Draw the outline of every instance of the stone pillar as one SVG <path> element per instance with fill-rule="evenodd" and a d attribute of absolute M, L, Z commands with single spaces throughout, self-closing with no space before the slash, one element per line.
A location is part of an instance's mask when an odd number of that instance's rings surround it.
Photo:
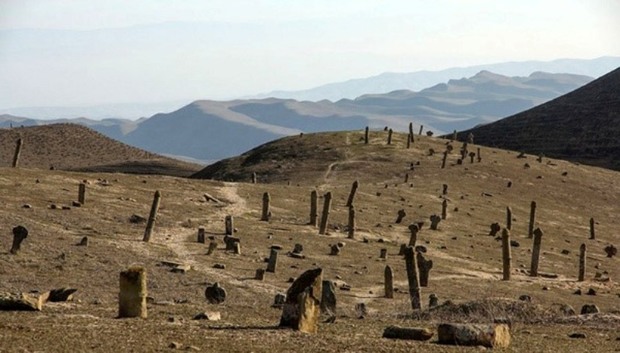
<path fill-rule="evenodd" d="M 431 215 L 430 218 L 431 223 L 430 228 L 432 230 L 437 230 L 438 228 L 438 224 L 440 223 L 441 219 L 441 217 L 436 215 Z"/>
<path fill-rule="evenodd" d="M 225 218 L 225 235 L 233 235 L 234 229 L 234 220 L 232 215 L 227 215 Z"/>
<path fill-rule="evenodd" d="M 18 226 L 13 228 L 12 233 L 13 231 L 13 239 L 12 246 L 10 250 L 11 255 L 12 254 L 16 254 L 20 251 L 21 243 L 22 243 L 24 239 L 26 239 L 29 233 L 27 229 L 22 226 Z"/>
<path fill-rule="evenodd" d="M 391 145 L 392 141 L 393 130 L 390 128 L 388 131 L 388 137 L 387 144 L 390 145 Z"/>
<path fill-rule="evenodd" d="M 481 156 L 481 150 L 478 146 L 477 151 L 477 162 L 480 163 L 482 159 Z"/>
<path fill-rule="evenodd" d="M 409 174 L 407 173 L 405 174 L 404 183 L 408 183 L 409 178 Z"/>
<path fill-rule="evenodd" d="M 393 272 L 392 268 L 388 265 L 385 266 L 384 275 L 384 282 L 385 294 L 385 298 L 390 298 L 390 299 L 394 297 L 393 280 Z"/>
<path fill-rule="evenodd" d="M 86 184 L 82 183 L 79 184 L 78 195 L 78 202 L 84 206 L 85 200 Z"/>
<path fill-rule="evenodd" d="M 414 224 L 410 224 L 408 228 L 410 231 L 411 232 L 410 237 L 409 246 L 414 247 L 415 247 L 417 240 L 417 234 L 419 230 L 419 229 L 418 225 Z"/>
<path fill-rule="evenodd" d="M 319 234 L 324 235 L 327 233 L 327 228 L 330 210 L 331 206 L 332 196 L 331 192 L 327 192 L 324 196 L 324 204 L 322 216 L 320 225 Z"/>
<path fill-rule="evenodd" d="M 358 180 L 355 180 L 352 184 L 351 190 L 347 200 L 346 207 L 349 207 L 353 205 L 354 198 L 356 194 L 356 192 L 359 186 L 359 184 Z"/>
<path fill-rule="evenodd" d="M 355 228 L 356 224 L 355 219 L 355 208 L 352 206 L 349 207 L 348 220 L 348 238 L 350 239 L 354 239 L 355 235 Z"/>
<path fill-rule="evenodd" d="M 419 274 L 419 283 L 420 287 L 427 287 L 428 285 L 429 273 L 433 266 L 433 261 L 425 259 L 421 252 L 416 252 L 417 263 Z"/>
<path fill-rule="evenodd" d="M 413 124 L 411 121 L 409 124 L 409 133 L 408 137 L 410 142 L 413 143 L 414 141 Z"/>
<path fill-rule="evenodd" d="M 146 270 L 142 267 L 131 267 L 120 273 L 119 313 L 118 318 L 134 317 L 147 318 L 147 304 L 146 306 L 147 291 Z"/>
<path fill-rule="evenodd" d="M 256 172 L 253 172 L 252 175 L 252 180 L 251 178 L 252 184 L 256 184 L 257 182 L 257 176 Z"/>
<path fill-rule="evenodd" d="M 316 190 L 313 190 L 310 195 L 310 220 L 309 224 L 314 227 L 318 226 L 317 225 L 318 217 L 318 194 Z"/>
<path fill-rule="evenodd" d="M 382 248 L 381 250 L 380 248 L 380 259 L 387 260 L 387 250 L 386 248 Z"/>
<path fill-rule="evenodd" d="M 540 252 L 541 242 L 543 234 L 542 230 L 540 228 L 536 228 L 534 232 L 534 239 L 532 253 L 531 265 L 530 272 L 530 276 L 535 277 L 538 275 L 538 269 Z"/>
<path fill-rule="evenodd" d="M 442 162 L 441 169 L 444 169 L 445 168 L 448 152 L 449 151 L 444 151 L 443 156 Z"/>
<path fill-rule="evenodd" d="M 395 222 L 396 224 L 400 224 L 405 216 L 406 216 L 406 213 L 404 209 L 400 209 L 397 214 L 397 218 Z"/>
<path fill-rule="evenodd" d="M 15 149 L 14 156 L 13 160 L 12 165 L 13 168 L 17 168 L 19 163 L 19 159 L 21 151 L 23 144 L 23 140 L 20 138 L 19 138 L 16 143 L 16 147 Z"/>
<path fill-rule="evenodd" d="M 154 195 L 154 197 L 152 205 L 147 223 L 143 239 L 144 242 L 149 242 L 151 237 L 152 231 L 154 226 L 158 211 L 160 203 L 161 198 L 161 194 L 159 190 L 157 190 Z"/>
<path fill-rule="evenodd" d="M 594 218 L 590 218 L 590 238 L 588 239 L 595 239 L 595 222 Z"/>
<path fill-rule="evenodd" d="M 506 207 L 506 228 L 509 230 L 513 229 L 512 228 L 512 211 L 510 207 Z"/>
<path fill-rule="evenodd" d="M 271 216 L 270 207 L 270 194 L 266 191 L 263 195 L 263 197 L 262 202 L 263 200 L 262 208 L 262 212 L 261 221 L 269 221 Z"/>
<path fill-rule="evenodd" d="M 502 229 L 502 248 L 503 270 L 503 280 L 509 281 L 511 276 L 511 259 L 510 236 L 510 232 L 506 229 Z"/>
<path fill-rule="evenodd" d="M 278 251 L 275 249 L 271 249 L 270 254 L 268 265 L 266 271 L 267 272 L 275 273 L 276 271 L 277 265 Z"/>
<path fill-rule="evenodd" d="M 536 220 L 536 209 L 537 205 L 535 201 L 532 201 L 531 203 L 530 218 L 528 232 L 528 237 L 531 238 L 533 237 L 535 224 Z"/>
<path fill-rule="evenodd" d="M 420 125 L 419 134 L 420 135 L 422 135 L 423 129 L 423 125 Z"/>
<path fill-rule="evenodd" d="M 408 149 L 410 149 L 411 145 L 411 135 L 409 134 L 407 138 L 407 142 L 406 147 Z"/>
<path fill-rule="evenodd" d="M 447 195 L 448 191 L 448 186 L 447 184 L 443 184 L 442 189 L 442 193 L 443 195 Z"/>
<path fill-rule="evenodd" d="M 580 247 L 579 268 L 578 281 L 582 283 L 585 279 L 586 263 L 586 244 L 581 244 Z"/>
<path fill-rule="evenodd" d="M 416 257 L 414 255 L 414 247 L 407 247 L 405 251 L 405 256 L 410 298 L 413 311 L 414 310 L 421 310 L 421 305 L 419 279 Z"/>
<path fill-rule="evenodd" d="M 365 133 L 364 140 L 365 144 L 368 144 L 369 142 L 369 128 L 367 125 L 365 129 Z"/>
<path fill-rule="evenodd" d="M 442 212 L 441 217 L 444 221 L 447 217 L 447 210 L 448 204 L 446 199 L 444 199 L 442 203 Z"/>
<path fill-rule="evenodd" d="M 199 227 L 198 229 L 197 242 L 205 244 L 206 242 L 205 234 L 205 230 L 203 227 Z"/>

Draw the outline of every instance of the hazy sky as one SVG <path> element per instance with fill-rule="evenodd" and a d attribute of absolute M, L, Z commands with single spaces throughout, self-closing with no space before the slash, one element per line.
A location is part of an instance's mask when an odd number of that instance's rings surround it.
<path fill-rule="evenodd" d="M 507 61 L 550 60 L 561 58 L 592 58 L 609 55 L 620 56 L 620 0 L 529 0 L 509 1 L 487 0 L 396 1 L 344 0 L 224 0 L 0 0 L 0 108 L 27 106 L 70 106 L 109 103 L 231 98 L 279 89 L 290 90 L 307 88 L 331 82 L 370 76 L 385 72 L 404 72 Z"/>

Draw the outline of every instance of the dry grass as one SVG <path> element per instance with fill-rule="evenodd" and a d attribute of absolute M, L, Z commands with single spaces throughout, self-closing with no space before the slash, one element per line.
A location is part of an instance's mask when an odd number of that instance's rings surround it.
<path fill-rule="evenodd" d="M 445 140 L 423 137 L 409 151 L 404 148 L 405 135 L 396 134 L 393 146 L 385 146 L 384 133 L 374 132 L 371 146 L 359 141 L 360 131 L 286 138 L 283 143 L 300 144 L 307 138 L 314 146 L 328 141 L 338 159 L 313 158 L 316 164 L 309 166 L 296 160 L 264 161 L 283 165 L 272 184 L 229 183 L 168 177 L 1 168 L 0 178 L 0 247 L 9 250 L 11 228 L 21 223 L 31 231 L 18 256 L 0 252 L 0 291 L 42 291 L 64 286 L 78 287 L 74 302 L 48 305 L 41 313 L 1 312 L 0 351 L 165 351 L 172 340 L 204 351 L 257 352 L 291 351 L 396 352 L 453 352 L 467 349 L 427 343 L 399 342 L 380 338 L 385 325 L 435 327 L 438 320 L 481 321 L 507 316 L 514 319 L 512 352 L 612 351 L 617 348 L 618 322 L 601 316 L 590 321 L 541 320 L 555 303 L 568 304 L 579 310 L 583 304 L 594 303 L 606 314 L 619 310 L 617 282 L 594 282 L 595 271 L 608 271 L 613 280 L 618 274 L 618 258 L 605 258 L 603 246 L 618 242 L 620 191 L 620 175 L 616 172 L 553 160 L 539 164 L 533 157 L 518 160 L 515 153 L 482 148 L 483 162 L 456 166 L 454 153 L 446 170 L 440 169 L 440 155 L 428 156 L 428 148 L 443 151 Z M 325 278 L 352 285 L 351 291 L 337 290 L 338 304 L 336 323 L 321 325 L 316 336 L 275 329 L 280 312 L 271 307 L 274 295 L 288 289 L 288 279 L 318 265 L 324 269 Z M 422 288 L 423 298 L 434 292 L 442 302 L 450 300 L 458 306 L 419 321 L 405 317 L 411 312 L 407 291 L 404 261 L 398 256 L 399 244 L 408 241 L 407 224 L 441 211 L 441 184 L 449 183 L 449 215 L 436 232 L 425 228 L 419 233 L 419 243 L 428 249 L 426 256 L 435 262 L 428 288 Z M 137 262 L 147 267 L 149 292 L 152 299 L 147 320 L 117 320 L 118 272 Z M 487 234 L 491 222 L 504 223 L 506 205 L 514 208 L 513 237 L 521 246 L 513 249 L 513 281 L 501 281 L 501 245 Z M 539 270 L 558 274 L 558 279 L 532 278 L 519 271 L 529 267 L 531 241 L 526 235 L 530 200 L 539 202 L 538 224 L 545 232 Z M 307 225 L 310 190 L 334 193 L 329 236 L 319 236 L 316 229 Z M 128 223 L 132 213 L 147 216 L 155 189 L 163 193 L 161 208 L 151 243 L 141 242 L 145 226 Z M 356 240 L 346 239 L 346 203 L 352 180 L 361 180 L 355 203 L 358 215 Z M 223 219 L 228 213 L 235 217 L 236 236 L 242 239 L 242 255 L 234 255 L 223 250 Z M 264 268 L 271 244 L 283 245 L 276 274 L 269 274 L 262 283 L 252 279 L 257 268 Z M 206 283 L 218 282 L 229 292 L 225 304 L 207 305 L 203 295 Z M 50 204 L 67 205 L 77 198 L 77 184 L 88 179 L 86 205 L 68 210 L 51 210 Z M 397 292 L 393 300 L 383 298 L 383 266 L 394 267 Z M 578 248 L 583 241 L 588 245 L 587 282 L 576 283 Z M 207 257 L 205 245 L 195 242 L 198 225 L 221 242 L 219 250 Z M 273 219 L 269 222 L 260 222 L 262 193 L 271 193 Z M 532 304 L 489 305 L 485 298 L 508 298 L 512 304 L 522 293 L 532 296 Z M 222 322 L 203 322 L 190 320 L 195 314 L 208 309 L 222 312 Z M 161 260 L 175 260 L 193 265 L 187 274 L 171 273 Z M 304 245 L 305 260 L 285 256 L 296 242 Z M 329 244 L 341 241 L 347 243 L 340 256 L 329 256 Z M 597 240 L 587 240 L 590 215 L 597 220 Z M 355 304 L 364 302 L 370 311 L 364 319 L 357 319 Z M 597 296 L 573 295 L 574 290 L 591 288 L 597 289 Z M 477 302 L 466 315 L 457 313 L 463 302 Z M 393 224 L 399 208 L 408 212 L 403 224 Z M 220 205 L 204 202 L 204 191 L 223 201 Z M 568 339 L 568 332 L 585 332 L 586 340 Z M 88 247 L 75 246 L 84 235 L 91 239 Z M 388 248 L 388 260 L 379 260 L 380 248 Z M 409 162 L 421 161 L 414 171 L 409 171 Z M 403 183 L 404 173 L 409 173 L 412 186 Z M 227 265 L 225 271 L 212 268 L 215 263 Z M 96 180 L 108 179 L 108 186 Z"/>

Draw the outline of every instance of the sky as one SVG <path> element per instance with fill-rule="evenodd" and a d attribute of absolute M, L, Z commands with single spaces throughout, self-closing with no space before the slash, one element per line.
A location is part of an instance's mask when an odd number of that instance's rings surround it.
<path fill-rule="evenodd" d="M 286 1 L 282 0 L 88 0 L 0 0 L 0 108 L 43 106 L 82 106 L 117 103 L 144 103 L 204 99 L 229 99 L 277 90 L 298 90 L 333 82 L 376 75 L 385 72 L 408 72 L 509 61 L 548 60 L 563 58 L 594 58 L 602 56 L 620 56 L 620 0 L 466 0 L 403 1 L 339 0 Z"/>

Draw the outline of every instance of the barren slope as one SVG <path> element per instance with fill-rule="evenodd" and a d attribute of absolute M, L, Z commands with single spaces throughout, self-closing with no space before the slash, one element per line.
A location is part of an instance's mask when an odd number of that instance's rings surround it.
<path fill-rule="evenodd" d="M 537 154 L 541 153 L 545 155 L 613 169 L 620 170 L 620 102 L 620 67 L 581 88 L 534 108 L 490 124 L 478 127 L 459 133 L 461 139 L 465 139 L 472 132 L 476 142 L 485 145 Z"/>
<path fill-rule="evenodd" d="M 95 131 L 83 126 L 75 124 L 54 124 L 41 126 L 24 127 L 8 129 L 0 129 L 0 153 L 3 157 L 0 161 L 0 166 L 11 166 L 17 140 L 21 137 L 23 144 L 19 160 L 19 166 L 26 168 L 53 169 L 80 171 L 95 171 L 186 176 L 197 170 L 200 166 L 168 158 L 133 147 L 111 139 Z"/>
<path fill-rule="evenodd" d="M 410 149 L 405 148 L 405 135 L 395 133 L 393 144 L 386 146 L 386 132 L 372 132 L 369 146 L 360 141 L 363 131 L 289 137 L 272 144 L 263 159 L 242 168 L 239 177 L 247 180 L 252 171 L 258 171 L 260 184 L 237 183 L 152 176 L 89 174 L 57 171 L 1 168 L 0 173 L 0 246 L 9 249 L 12 227 L 21 224 L 31 230 L 18 255 L 0 252 L 0 291 L 43 291 L 63 286 L 78 287 L 74 302 L 48 304 L 41 313 L 0 312 L 0 351 L 167 351 L 171 342 L 203 351 L 256 352 L 344 352 L 477 352 L 481 348 L 447 347 L 430 343 L 382 340 L 381 333 L 387 325 L 419 326 L 434 329 L 443 320 L 490 322 L 502 316 L 513 319 L 511 352 L 606 352 L 616 350 L 620 319 L 618 257 L 606 258 L 602 247 L 619 241 L 620 173 L 556 160 L 517 159 L 516 153 L 481 147 L 482 162 L 456 164 L 456 151 L 449 156 L 446 168 L 441 170 L 441 152 L 429 157 L 429 149 L 444 151 L 446 140 L 418 136 Z M 335 323 L 321 323 L 317 336 L 276 329 L 281 310 L 270 308 L 275 294 L 287 291 L 289 279 L 317 266 L 324 269 L 324 278 L 337 282 L 338 309 Z M 486 300 L 471 312 L 437 312 L 420 321 L 406 317 L 411 314 L 404 261 L 398 254 L 400 245 L 409 241 L 407 226 L 418 219 L 427 221 L 417 240 L 427 249 L 426 257 L 434 261 L 428 288 L 422 288 L 423 307 L 426 311 L 428 294 L 458 303 L 486 298 L 508 298 L 508 309 L 499 301 Z M 145 264 L 148 272 L 149 319 L 117 319 L 118 272 L 135 263 Z M 513 248 L 512 281 L 501 281 L 501 244 L 488 234 L 491 222 L 505 223 L 505 206 L 513 208 L 512 238 L 520 244 Z M 313 189 L 334 194 L 328 235 L 321 236 L 315 227 L 308 226 L 309 194 Z M 544 230 L 539 271 L 556 274 L 558 278 L 528 277 L 532 240 L 527 238 L 530 201 L 538 201 L 537 226 Z M 145 225 L 128 223 L 132 214 L 147 216 L 155 189 L 163 194 L 152 242 L 141 242 Z M 357 211 L 356 239 L 346 239 L 347 209 L 345 205 L 352 180 L 361 181 L 354 203 Z M 223 250 L 224 215 L 233 215 L 242 250 L 239 256 Z M 277 270 L 261 282 L 253 279 L 273 244 L 282 245 Z M 557 304 L 570 304 L 578 311 L 586 303 L 596 303 L 603 314 L 559 317 Z M 229 295 L 222 305 L 208 305 L 204 298 L 205 284 L 219 282 Z M 86 205 L 68 210 L 50 209 L 50 204 L 67 205 L 77 197 L 77 184 L 88 179 Z M 383 299 L 383 272 L 386 264 L 395 269 L 396 298 Z M 586 282 L 576 282 L 579 244 L 588 246 Z M 220 244 L 213 255 L 206 255 L 207 246 L 196 242 L 197 227 L 201 227 Z M 428 229 L 428 216 L 440 213 L 443 199 L 449 200 L 448 216 L 435 231 Z M 262 192 L 270 192 L 272 220 L 260 222 Z M 216 322 L 190 320 L 203 310 L 220 310 L 223 320 Z M 172 273 L 162 260 L 191 264 L 192 270 L 186 273 Z M 303 245 L 306 259 L 296 259 L 285 255 L 297 242 Z M 339 256 L 329 256 L 329 244 L 347 243 Z M 588 218 L 596 218 L 597 239 L 589 240 Z M 595 272 L 607 271 L 612 282 L 594 281 Z M 364 302 L 369 312 L 360 320 L 355 306 Z M 271 161 L 294 145 L 296 155 Z M 204 201 L 205 191 L 222 201 L 221 205 Z M 407 213 L 402 225 L 394 223 L 399 208 Z M 585 332 L 587 339 L 569 339 L 568 333 Z M 75 246 L 84 235 L 90 237 L 88 247 Z M 597 296 L 572 294 L 579 288 L 584 293 L 592 287 Z M 523 294 L 531 296 L 531 305 L 517 300 Z M 388 259 L 378 259 L 381 248 L 387 249 Z M 447 196 L 440 196 L 443 183 L 449 185 Z M 344 281 L 352 287 L 350 291 L 339 289 Z M 216 263 L 226 265 L 224 270 L 212 268 Z M 305 151 L 310 146 L 319 152 Z"/>

